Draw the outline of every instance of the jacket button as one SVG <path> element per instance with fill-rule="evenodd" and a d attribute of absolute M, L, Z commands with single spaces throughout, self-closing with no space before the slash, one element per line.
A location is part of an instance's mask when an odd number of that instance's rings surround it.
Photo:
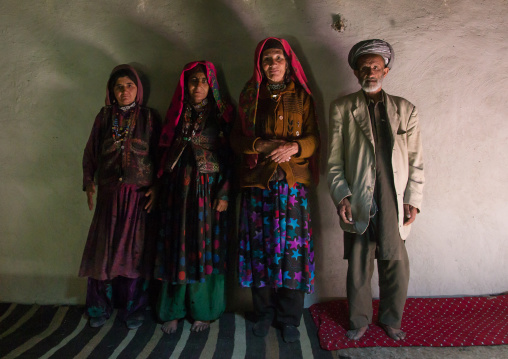
<path fill-rule="evenodd" d="M 283 120 L 283 116 L 281 114 L 279 117 L 279 120 Z"/>
<path fill-rule="evenodd" d="M 121 178 L 120 176 L 119 181 L 122 182 L 123 180 L 122 176 Z"/>

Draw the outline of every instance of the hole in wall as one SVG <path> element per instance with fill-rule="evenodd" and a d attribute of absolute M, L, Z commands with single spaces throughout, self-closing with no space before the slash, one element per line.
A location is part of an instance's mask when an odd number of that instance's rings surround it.
<path fill-rule="evenodd" d="M 344 32 L 346 28 L 346 21 L 341 14 L 334 14 L 336 15 L 332 15 L 332 26 L 331 24 L 332 29 L 338 32 Z"/>

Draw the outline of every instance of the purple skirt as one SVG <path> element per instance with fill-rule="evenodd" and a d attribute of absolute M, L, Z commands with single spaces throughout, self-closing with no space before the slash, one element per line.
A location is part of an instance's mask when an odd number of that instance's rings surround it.
<path fill-rule="evenodd" d="M 93 278 L 97 280 L 110 280 L 116 277 L 121 276 L 128 278 L 150 278 L 153 266 L 152 259 L 154 235 L 146 231 L 156 232 L 155 227 L 147 224 L 151 217 L 144 208 L 148 200 L 145 196 L 146 188 L 139 188 L 135 185 L 122 185 L 114 188 L 99 188 L 96 207 L 85 247 L 79 272 L 79 276 Z"/>

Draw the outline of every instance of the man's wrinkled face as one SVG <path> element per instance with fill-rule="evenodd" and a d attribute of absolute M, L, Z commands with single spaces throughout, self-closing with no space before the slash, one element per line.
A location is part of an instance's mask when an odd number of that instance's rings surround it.
<path fill-rule="evenodd" d="M 368 93 L 375 93 L 380 91 L 382 87 L 382 82 L 383 80 L 389 72 L 389 68 L 385 67 L 384 60 L 382 56 L 374 54 L 367 54 L 359 57 L 357 61 L 357 70 L 354 71 L 355 76 L 357 77 L 360 84 L 363 90 Z"/>

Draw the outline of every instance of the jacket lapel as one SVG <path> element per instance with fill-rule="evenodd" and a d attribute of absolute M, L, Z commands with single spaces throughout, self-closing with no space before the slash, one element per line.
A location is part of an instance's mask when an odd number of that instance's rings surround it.
<path fill-rule="evenodd" d="M 355 100 L 352 106 L 352 114 L 355 120 L 362 131 L 373 146 L 374 146 L 374 140 L 372 131 L 372 127 L 370 121 L 370 117 L 364 94 L 362 90 L 361 90 L 355 94 Z"/>
<path fill-rule="evenodd" d="M 384 92 L 385 98 L 386 110 L 391 129 L 392 138 L 392 148 L 394 143 L 400 123 L 400 118 L 398 108 L 394 101 L 393 101 L 392 97 L 385 92 L 385 94 Z"/>

